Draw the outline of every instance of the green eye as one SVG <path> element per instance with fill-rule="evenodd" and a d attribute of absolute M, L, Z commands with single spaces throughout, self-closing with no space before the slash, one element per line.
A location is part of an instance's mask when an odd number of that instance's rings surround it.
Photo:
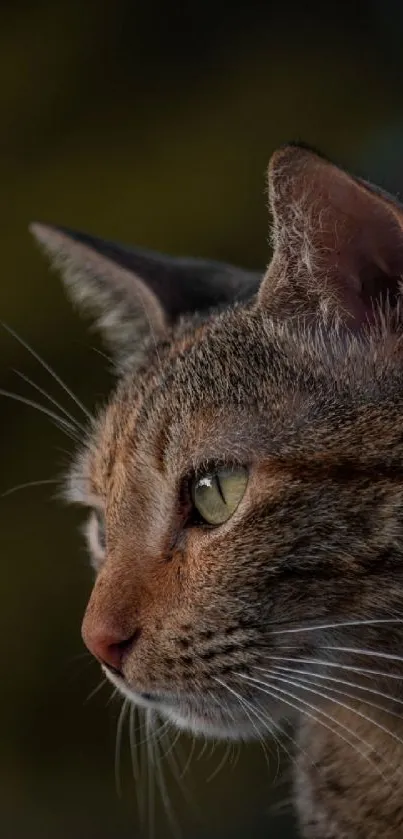
<path fill-rule="evenodd" d="M 243 467 L 236 467 L 232 469 L 222 469 L 215 472 L 207 473 L 200 477 L 194 479 L 191 485 L 191 491 L 193 503 L 199 514 L 206 523 L 216 525 L 226 522 L 236 510 L 245 492 L 248 480 L 248 470 Z"/>

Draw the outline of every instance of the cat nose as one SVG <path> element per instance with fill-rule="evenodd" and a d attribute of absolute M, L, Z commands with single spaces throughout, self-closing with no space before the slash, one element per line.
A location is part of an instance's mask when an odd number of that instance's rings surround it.
<path fill-rule="evenodd" d="M 122 633 L 114 632 L 100 624 L 92 624 L 84 619 L 82 629 L 82 635 L 84 642 L 91 653 L 103 664 L 107 666 L 115 672 L 122 676 L 122 662 L 124 654 L 128 652 L 139 636 L 139 629 L 128 637 L 122 637 Z"/>

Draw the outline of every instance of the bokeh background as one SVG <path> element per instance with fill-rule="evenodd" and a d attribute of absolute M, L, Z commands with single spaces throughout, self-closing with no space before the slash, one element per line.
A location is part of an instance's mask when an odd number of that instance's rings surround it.
<path fill-rule="evenodd" d="M 89 408 L 102 400 L 112 383 L 97 338 L 71 309 L 58 281 L 30 240 L 26 227 L 31 219 L 47 220 L 170 253 L 206 256 L 260 268 L 268 259 L 264 177 L 268 157 L 276 145 L 289 139 L 305 139 L 353 170 L 396 192 L 403 189 L 403 6 L 400 0 L 310 4 L 206 0 L 169 3 L 158 0 L 38 0 L 3 3 L 0 12 L 0 316 L 51 363 Z M 78 529 L 80 516 L 54 499 L 55 487 L 51 484 L 18 490 L 0 497 L 1 606 L 0 773 L 0 835 L 6 839 L 132 839 L 153 834 L 153 825 L 141 827 L 135 793 L 146 793 L 147 779 L 136 783 L 132 778 L 127 729 L 123 731 L 120 796 L 115 782 L 114 749 L 120 702 L 109 701 L 108 687 L 87 699 L 100 680 L 97 667 L 84 654 L 79 625 L 92 580 Z M 258 746 L 242 747 L 237 765 L 218 748 L 213 755 L 196 749 L 184 780 L 198 806 L 187 800 L 167 766 L 167 785 L 184 839 L 295 836 L 287 805 L 290 793 L 286 775 L 278 778 L 275 750 L 269 770 Z M 0 493 L 24 482 L 59 477 L 69 459 L 70 442 L 41 415 L 4 397 L 0 401 Z M 39 395 L 14 372 L 18 369 L 74 411 L 74 405 L 19 343 L 5 332 L 0 334 L 0 386 L 32 398 Z M 149 802 L 158 838 L 173 835 L 158 796 Z M 183 738 L 181 752 L 189 753 L 190 744 Z"/>

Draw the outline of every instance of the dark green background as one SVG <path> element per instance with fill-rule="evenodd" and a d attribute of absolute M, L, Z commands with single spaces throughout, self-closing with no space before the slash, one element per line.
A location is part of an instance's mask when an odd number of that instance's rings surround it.
<path fill-rule="evenodd" d="M 1 261 L 0 316 L 43 354 L 90 408 L 104 397 L 110 382 L 96 340 L 72 311 L 60 286 L 26 233 L 30 219 L 49 220 L 176 254 L 203 255 L 263 268 L 268 256 L 264 179 L 268 157 L 276 145 L 288 139 L 303 138 L 358 172 L 396 190 L 403 189 L 403 79 L 401 65 L 403 18 L 401 2 L 311 5 L 232 2 L 88 2 L 41 2 L 4 4 L 0 15 L 0 229 Z M 108 703 L 108 687 L 86 703 L 86 697 L 99 681 L 98 667 L 84 656 L 79 625 L 92 579 L 77 528 L 81 516 L 53 500 L 53 487 L 26 489 L 0 499 L 1 610 L 1 728 L 0 837 L 35 839 L 124 839 L 140 835 L 127 749 L 122 758 L 123 796 L 117 797 L 114 775 L 114 742 L 119 703 Z M 225 765 L 209 785 L 205 780 L 221 762 L 222 750 L 192 761 L 187 780 L 202 813 L 201 821 L 178 791 L 174 780 L 168 782 L 184 837 L 291 836 L 272 808 L 290 797 L 288 787 L 275 780 L 276 759 L 268 772 L 259 747 L 243 747 L 236 769 Z M 1 493 L 21 482 L 58 476 L 67 461 L 71 443 L 43 417 L 20 404 L 1 399 Z M 74 408 L 16 340 L 0 334 L 0 386 L 31 396 L 30 388 L 12 372 L 16 368 Z M 157 836 L 170 836 L 162 807 L 156 804 Z"/>

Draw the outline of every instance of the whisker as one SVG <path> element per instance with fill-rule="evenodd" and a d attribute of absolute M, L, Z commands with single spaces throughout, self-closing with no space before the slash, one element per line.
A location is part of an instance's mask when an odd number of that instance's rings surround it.
<path fill-rule="evenodd" d="M 69 436 L 69 437 L 77 442 L 80 442 L 80 438 L 78 434 L 77 429 L 73 426 L 65 419 L 61 417 L 53 411 L 40 404 L 28 398 L 18 394 L 13 393 L 4 389 L 0 389 L 0 395 L 31 407 L 37 410 L 53 420 L 55 424 Z"/>
<path fill-rule="evenodd" d="M 147 752 L 147 732 L 145 712 L 141 712 L 139 715 L 139 719 L 140 729 L 142 733 L 142 737 L 139 749 L 139 759 L 141 770 L 141 777 L 144 779 L 139 788 L 139 793 L 141 797 L 141 801 L 140 810 L 143 826 L 147 826 L 147 812 L 148 782 L 149 764 Z"/>
<path fill-rule="evenodd" d="M 168 732 L 169 730 L 165 729 L 161 734 L 160 738 L 161 742 L 164 740 L 168 740 L 168 748 L 164 753 L 162 759 L 168 759 L 171 771 L 173 776 L 184 799 L 192 810 L 200 817 L 200 811 L 189 787 L 184 780 L 184 773 L 178 765 L 176 757 L 176 751 L 181 735 L 181 730 L 177 731 L 173 740 L 170 744 Z M 186 763 L 181 754 L 179 754 L 179 759 L 182 760 L 183 764 Z"/>
<path fill-rule="evenodd" d="M 135 737 L 136 732 L 135 725 L 135 718 L 137 711 L 137 706 L 132 702 L 130 706 L 129 719 L 129 735 L 130 747 L 132 763 L 132 771 L 134 780 L 138 782 L 139 776 L 139 769 L 137 757 L 137 748 L 138 744 Z"/>
<path fill-rule="evenodd" d="M 367 677 L 374 676 L 379 676 L 399 681 L 403 680 L 403 676 L 382 671 L 371 668 L 356 667 L 352 665 L 347 665 L 336 662 L 329 661 L 325 659 L 294 657 L 278 656 L 274 654 L 270 654 L 269 658 L 274 661 L 287 662 L 304 663 L 321 665 L 325 666 L 362 674 Z"/>
<path fill-rule="evenodd" d="M 307 760 L 318 773 L 320 773 L 320 769 L 309 755 L 289 732 L 285 731 L 284 727 L 276 725 L 282 737 L 290 741 L 293 747 L 304 755 Z M 281 746 L 286 753 L 291 765 L 293 761 L 293 756 L 283 742 L 281 742 Z M 303 709 L 299 708 L 299 713 L 306 713 Z M 269 726 L 269 733 L 274 735 L 274 733 Z M 276 772 L 275 781 L 276 781 L 278 776 Z M 248 703 L 251 708 L 253 708 L 252 704 Z M 317 722 L 321 723 L 322 722 L 319 718 Z M 241 674 L 235 674 L 239 676 Z M 274 697 L 275 699 L 279 697 Z M 264 714 L 263 719 L 264 721 Z"/>
<path fill-rule="evenodd" d="M 83 661 L 81 660 L 86 657 L 88 665 L 91 661 L 94 665 L 95 662 L 93 657 L 89 651 L 84 649 L 84 651 L 75 655 L 69 656 L 66 663 L 70 668 L 73 663 L 75 665 L 77 661 Z"/>
<path fill-rule="evenodd" d="M 76 661 L 70 660 L 72 661 L 66 663 L 70 668 L 74 663 L 75 667 L 75 672 L 70 672 L 68 681 L 71 682 L 76 679 L 83 674 L 83 672 L 88 670 L 89 667 L 94 665 L 94 659 L 88 655 L 85 661 L 83 661 L 84 656 L 75 656 Z"/>
<path fill-rule="evenodd" d="M 39 480 L 26 482 L 16 485 L 1 493 L 0 498 L 4 498 L 20 490 L 32 487 L 47 485 L 60 485 L 61 481 L 54 479 L 43 479 Z"/>
<path fill-rule="evenodd" d="M 238 702 L 244 710 L 251 724 L 257 735 L 258 740 L 260 740 L 261 736 L 259 729 L 257 729 L 255 721 L 252 718 L 244 702 L 244 698 L 235 690 L 218 677 L 214 676 L 213 677 L 214 680 L 235 697 Z"/>
<path fill-rule="evenodd" d="M 363 759 L 369 762 L 374 771 L 380 774 L 385 782 L 389 783 L 387 779 L 381 771 L 378 766 L 374 765 L 367 754 L 360 749 L 356 744 L 348 739 L 338 731 L 315 714 L 310 712 L 316 712 L 339 728 L 345 731 L 356 740 L 360 742 L 371 752 L 373 752 L 373 747 L 359 736 L 345 724 L 338 721 L 317 706 L 305 700 L 289 691 L 267 682 L 263 682 L 243 674 L 237 673 L 239 677 L 249 682 L 255 683 L 257 689 L 264 693 L 267 692 L 273 699 L 273 690 L 283 698 L 285 703 L 296 710 L 300 713 L 302 712 L 306 715 L 338 737 L 357 752 Z M 290 701 L 290 697 L 298 702 L 300 706 Z M 269 688 L 271 692 L 264 690 Z M 308 712 L 306 708 L 310 709 Z"/>
<path fill-rule="evenodd" d="M 209 744 L 209 741 L 205 738 L 201 748 L 196 758 L 198 762 L 204 757 L 206 751 Z"/>
<path fill-rule="evenodd" d="M 42 367 L 49 373 L 86 416 L 88 420 L 92 423 L 93 419 L 92 415 L 85 407 L 72 391 L 55 371 L 27 342 L 18 335 L 14 329 L 0 321 L 0 325 L 37 360 Z"/>
<path fill-rule="evenodd" d="M 168 759 L 172 752 L 174 748 L 176 741 L 180 735 L 180 731 L 176 732 L 176 737 L 172 740 L 169 739 L 169 734 L 172 724 L 168 721 L 167 721 L 160 727 L 159 732 L 161 742 L 163 737 L 167 742 L 168 740 L 168 745 L 162 755 L 162 760 Z"/>
<path fill-rule="evenodd" d="M 206 783 L 212 783 L 210 782 L 215 779 L 228 761 L 231 750 L 232 744 L 228 742 L 224 750 L 223 756 L 218 765 L 213 771 L 206 779 Z"/>
<path fill-rule="evenodd" d="M 112 357 L 110 356 L 99 348 L 95 347 L 91 347 L 91 350 L 98 355 L 103 358 L 109 363 L 112 364 Z"/>
<path fill-rule="evenodd" d="M 94 663 L 94 660 L 88 650 L 84 650 L 84 651 L 77 654 L 73 656 L 69 657 L 68 662 L 69 665 L 75 662 L 84 658 L 91 659 Z"/>
<path fill-rule="evenodd" d="M 153 735 L 161 736 L 163 732 L 168 730 L 171 726 L 171 722 L 167 720 L 168 721 L 161 722 L 158 728 L 156 729 L 153 728 Z M 148 737 L 149 735 L 146 733 L 144 737 L 137 742 L 137 745 L 140 746 L 147 743 Z M 139 724 L 137 731 L 141 731 L 141 727 Z"/>
<path fill-rule="evenodd" d="M 321 674 L 302 669 L 282 667 L 275 664 L 270 671 L 265 671 L 264 668 L 257 667 L 258 670 L 270 673 L 279 671 L 281 672 L 293 674 L 293 673 L 305 675 L 329 682 L 333 682 L 355 688 L 358 690 L 372 694 L 391 701 L 396 704 L 403 705 L 403 700 L 386 693 L 359 683 L 354 682 L 337 677 L 333 677 L 326 674 Z"/>
<path fill-rule="evenodd" d="M 238 741 L 234 741 L 232 744 L 233 747 L 232 752 L 230 759 L 230 764 L 232 769 L 234 770 L 238 764 L 240 756 L 241 750 L 241 743 Z"/>
<path fill-rule="evenodd" d="M 101 680 L 101 681 L 90 693 L 87 697 L 86 696 L 85 702 L 89 702 L 108 682 L 109 681 L 105 678 Z"/>
<path fill-rule="evenodd" d="M 304 690 L 312 693 L 322 698 L 332 701 L 340 707 L 353 713 L 368 722 L 372 724 L 384 733 L 389 736 L 398 743 L 403 746 L 403 740 L 383 725 L 356 708 L 335 698 L 324 692 L 317 689 L 317 686 L 309 687 L 309 681 L 299 678 L 294 680 L 288 677 L 286 678 L 276 674 L 276 679 L 287 684 L 290 684 L 296 687 L 300 687 Z M 347 696 L 349 695 L 332 688 L 327 689 Z M 381 706 L 372 705 L 372 707 L 384 710 Z M 371 705 L 367 701 L 366 705 Z M 400 716 L 396 714 L 394 716 Z"/>
<path fill-rule="evenodd" d="M 114 688 L 111 693 L 111 694 L 106 703 L 106 707 L 112 702 L 118 693 L 118 689 L 116 688 Z M 120 694 L 119 695 L 120 697 Z"/>
<path fill-rule="evenodd" d="M 335 651 L 340 652 L 353 653 L 365 656 L 376 657 L 387 660 L 403 662 L 403 657 L 398 655 L 374 650 L 350 647 L 346 647 L 329 645 L 327 646 L 323 646 L 322 649 Z"/>
<path fill-rule="evenodd" d="M 276 760 L 277 758 L 276 770 L 273 783 L 277 781 L 280 771 L 281 760 L 280 755 L 280 746 L 285 751 L 289 759 L 293 759 L 284 743 L 280 743 L 276 735 L 272 720 L 267 714 L 263 713 L 261 709 L 257 709 L 243 696 L 243 701 L 245 704 L 263 725 L 270 735 L 275 744 L 276 750 Z M 270 770 L 270 756 L 267 752 L 263 738 L 264 737 L 260 737 L 259 742 L 263 752 L 269 772 Z"/>
<path fill-rule="evenodd" d="M 403 623 L 403 619 L 399 618 L 382 618 L 380 619 L 373 619 L 353 620 L 338 622 L 323 623 L 315 625 L 302 626 L 295 628 L 290 628 L 279 630 L 273 630 L 272 635 L 293 634 L 311 631 L 334 629 L 357 626 L 368 626 L 382 624 L 388 624 Z"/>
<path fill-rule="evenodd" d="M 207 759 L 208 761 L 212 759 L 217 750 L 218 744 L 217 737 L 214 737 L 210 742 L 210 748 L 207 755 Z"/>
<path fill-rule="evenodd" d="M 148 782 L 148 823 L 149 839 L 154 839 L 155 833 L 155 775 L 153 771 L 155 767 L 155 762 L 152 737 L 152 726 L 153 712 L 147 708 L 145 715 L 145 723 L 147 735 L 148 735 L 146 743 L 148 762 L 148 770 L 147 774 Z"/>
<path fill-rule="evenodd" d="M 135 737 L 136 732 L 135 725 L 135 718 L 138 712 L 137 706 L 131 702 L 129 717 L 129 739 L 132 774 L 134 782 L 137 806 L 140 821 L 143 826 L 145 822 L 143 805 L 144 800 L 140 793 L 140 768 L 138 756 L 138 744 Z"/>
<path fill-rule="evenodd" d="M 180 829 L 179 824 L 176 818 L 166 784 L 163 769 L 163 764 L 159 750 L 161 745 L 161 739 L 156 735 L 154 740 L 155 746 L 156 758 L 155 765 L 156 777 L 159 788 L 165 811 L 171 824 L 172 829 L 175 836 L 179 837 L 183 834 Z"/>
<path fill-rule="evenodd" d="M 182 774 L 178 764 L 177 756 L 176 751 L 181 734 L 179 729 L 171 742 L 171 747 L 165 752 L 165 756 L 168 760 L 171 765 L 171 769 L 178 785 L 181 790 L 183 794 L 186 788 L 183 783 Z M 165 730 L 162 736 L 169 741 L 169 736 L 168 731 L 170 730 Z"/>
<path fill-rule="evenodd" d="M 312 759 L 308 754 L 297 741 L 289 732 L 285 731 L 282 726 L 277 726 L 280 732 L 281 737 L 284 737 L 291 742 L 292 745 L 295 750 L 301 752 L 316 770 L 316 771 L 321 772 L 317 766 Z M 286 753 L 292 765 L 294 757 L 285 746 L 283 742 L 281 742 L 281 746 L 286 752 Z"/>
<path fill-rule="evenodd" d="M 192 758 L 193 758 L 196 746 L 196 737 L 193 733 L 191 748 L 185 764 L 183 769 L 181 773 L 181 779 L 183 779 L 189 769 L 190 766 L 192 762 Z"/>
<path fill-rule="evenodd" d="M 115 781 L 117 794 L 119 798 L 122 796 L 121 777 L 121 769 L 120 765 L 121 761 L 121 750 L 123 726 L 126 713 L 130 703 L 130 699 L 126 698 L 122 702 L 122 707 L 120 711 L 117 725 L 115 749 Z"/>
<path fill-rule="evenodd" d="M 345 690 L 340 690 L 331 685 L 326 685 L 326 690 L 333 692 L 364 704 L 370 708 L 381 711 L 400 720 L 402 719 L 402 714 L 387 708 L 383 705 L 373 702 L 364 697 L 357 697 L 357 695 Z M 298 682 L 309 684 L 313 684 L 316 688 L 318 678 L 315 674 L 307 675 L 307 678 L 298 676 L 297 678 Z M 333 681 L 343 684 L 342 680 L 333 679 Z M 276 668 L 275 675 L 280 678 Z M 292 670 L 288 672 L 292 677 Z M 284 678 L 285 673 L 283 669 L 282 673 Z M 402 699 L 399 704 L 403 704 Z M 319 682 L 319 686 L 323 683 Z M 352 686 L 356 687 L 358 686 L 354 685 Z"/>
<path fill-rule="evenodd" d="M 70 412 L 65 409 L 65 407 L 50 394 L 27 376 L 18 370 L 14 370 L 15 374 L 25 382 L 28 384 L 43 396 L 52 404 L 60 410 L 72 423 L 78 430 L 85 432 L 85 429 Z"/>
<path fill-rule="evenodd" d="M 255 722 L 251 714 L 251 711 L 260 723 L 261 720 L 257 711 L 252 705 L 252 710 L 250 704 L 250 703 L 235 690 L 218 677 L 213 677 L 215 681 L 223 687 L 236 698 L 239 704 L 245 712 L 253 728 L 256 733 L 258 742 L 261 744 L 268 768 L 270 769 L 270 757 L 267 752 L 266 747 L 262 738 L 261 733 L 257 727 Z M 264 727 L 268 730 L 271 735 L 273 735 L 272 728 L 267 718 L 264 723 Z"/>

